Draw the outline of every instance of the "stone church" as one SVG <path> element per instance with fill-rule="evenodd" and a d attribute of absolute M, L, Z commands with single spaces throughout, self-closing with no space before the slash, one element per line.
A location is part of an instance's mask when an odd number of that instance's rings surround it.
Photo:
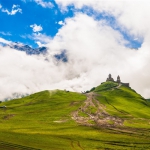
<path fill-rule="evenodd" d="M 117 82 L 118 83 L 126 86 L 129 87 L 129 83 L 125 83 L 121 82 L 120 76 L 118 74 L 117 79 L 117 81 L 114 81 L 114 80 L 111 75 L 112 74 L 109 74 L 107 80 L 106 78 L 106 83 L 108 81 Z"/>

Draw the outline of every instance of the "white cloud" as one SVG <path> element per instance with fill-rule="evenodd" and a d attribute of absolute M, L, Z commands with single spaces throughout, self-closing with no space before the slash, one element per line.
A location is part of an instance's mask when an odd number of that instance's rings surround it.
<path fill-rule="evenodd" d="M 33 33 L 32 35 L 28 35 L 28 39 L 29 38 L 33 40 L 35 40 L 38 45 L 44 45 L 50 42 L 51 40 L 52 39 L 48 36 L 44 34 L 38 33 Z"/>
<path fill-rule="evenodd" d="M 0 3 L 0 8 L 1 10 L 2 6 Z"/>
<path fill-rule="evenodd" d="M 40 41 L 38 41 L 36 42 L 39 47 L 46 46 L 40 42 Z"/>
<path fill-rule="evenodd" d="M 42 26 L 40 24 L 39 26 L 36 24 L 31 25 L 30 26 L 33 30 L 33 32 L 38 32 L 43 30 Z"/>
<path fill-rule="evenodd" d="M 126 32 L 131 35 L 134 39 L 143 39 L 143 43 L 140 48 L 136 51 L 134 55 L 132 55 L 132 58 L 128 57 L 127 62 L 130 62 L 129 64 L 127 63 L 125 64 L 130 68 L 128 71 L 125 69 L 119 69 L 117 70 L 122 72 L 122 77 L 127 80 L 126 81 L 131 83 L 131 86 L 143 95 L 147 97 L 150 97 L 150 84 L 149 79 L 150 75 L 150 71 L 148 67 L 148 64 L 150 64 L 149 57 L 149 52 L 150 46 L 149 42 L 150 38 L 150 26 L 149 28 L 150 20 L 150 16 L 148 15 L 150 12 L 150 1 L 145 0 L 143 1 L 141 0 L 137 1 L 133 0 L 133 1 L 128 0 L 124 1 L 124 0 L 119 1 L 115 0 L 111 1 L 112 0 L 106 0 L 108 1 L 103 0 L 99 1 L 100 0 L 89 0 L 83 1 L 69 0 L 65 1 L 61 0 L 56 0 L 56 3 L 59 4 L 60 8 L 63 10 L 67 10 L 67 6 L 72 5 L 76 6 L 75 7 L 75 8 L 80 9 L 84 7 L 85 6 L 87 6 L 93 9 L 99 13 L 99 14 L 103 14 L 114 17 L 116 21 L 116 26 L 120 28 L 125 32 Z M 117 62 L 121 65 L 122 60 L 121 60 Z M 110 56 L 108 53 L 108 60 L 110 60 Z M 117 59 L 121 57 L 118 56 L 118 57 L 113 57 Z M 117 52 L 121 50 L 117 49 L 116 49 Z M 106 44 L 110 45 L 109 42 Z M 114 65 L 113 69 L 116 68 Z M 108 35 L 107 38 L 109 38 Z"/>
<path fill-rule="evenodd" d="M 1 11 L 4 12 L 5 12 L 9 15 L 15 15 L 17 12 L 22 13 L 22 10 L 19 5 L 13 5 L 12 8 L 12 10 L 10 11 L 7 9 L 2 8 L 2 5 L 1 7 Z"/>
<path fill-rule="evenodd" d="M 73 18 L 69 18 L 64 21 L 64 25 L 59 30 L 55 37 L 51 38 L 43 34 L 35 33 L 32 36 L 38 44 L 48 43 L 48 54 L 44 56 L 41 55 L 37 56 L 29 56 L 22 52 L 20 52 L 7 48 L 0 48 L 0 99 L 13 95 L 13 93 L 17 93 L 22 94 L 35 92 L 48 89 L 64 89 L 78 91 L 83 91 L 88 90 L 94 86 L 96 86 L 105 81 L 110 72 L 115 79 L 120 74 L 122 82 L 129 82 L 132 88 L 141 94 L 146 97 L 150 97 L 150 58 L 149 60 L 150 52 L 150 29 L 149 24 L 150 20 L 148 7 L 150 6 L 147 1 L 137 2 L 129 2 L 128 0 L 115 3 L 114 1 L 92 1 L 94 0 L 80 1 L 73 0 L 63 1 L 57 0 L 62 6 L 60 7 L 65 7 L 72 3 L 74 4 L 76 8 L 81 8 L 85 5 L 91 6 L 95 10 L 99 12 L 104 12 L 114 16 L 117 22 L 117 25 L 136 37 L 133 38 L 143 37 L 143 45 L 137 50 L 131 49 L 124 46 L 127 42 L 119 31 L 113 29 L 107 21 L 101 20 L 99 21 L 94 19 L 94 18 L 82 13 L 77 13 Z M 62 50 L 65 50 L 68 57 L 68 62 L 66 63 L 56 61 L 54 57 L 55 54 L 60 54 Z"/>
<path fill-rule="evenodd" d="M 45 2 L 42 0 L 33 0 L 39 5 L 40 5 L 45 8 L 53 8 L 55 6 L 50 2 Z"/>
<path fill-rule="evenodd" d="M 109 15 L 114 16 L 118 23 L 119 27 L 123 26 L 121 27 L 124 29 L 128 29 L 130 33 L 134 35 L 138 35 L 143 34 L 147 32 L 148 25 L 150 21 L 149 12 L 150 8 L 149 10 L 150 1 L 144 0 L 145 1 L 139 0 L 138 1 L 132 0 L 134 1 L 126 0 L 127 1 L 121 0 L 120 1 L 114 0 L 100 0 L 102 1 L 96 0 L 88 0 L 84 1 L 70 0 L 56 0 L 56 3 L 59 5 L 61 9 L 67 9 L 67 6 L 72 5 L 76 6 L 75 7 L 75 8 L 80 9 L 84 7 L 85 6 L 87 6 L 94 9 L 95 10 L 100 13 L 105 13 L 105 15 Z"/>
<path fill-rule="evenodd" d="M 60 25 L 64 25 L 66 24 L 62 21 L 59 21 L 58 24 Z"/>
<path fill-rule="evenodd" d="M 0 37 L 0 43 L 7 44 L 11 44 L 12 42 L 4 39 Z"/>
<path fill-rule="evenodd" d="M 44 34 L 39 33 L 35 33 L 32 35 L 32 39 L 37 40 L 43 43 L 49 43 L 51 40 L 52 39 L 48 36 Z"/>
<path fill-rule="evenodd" d="M 0 47 L 0 67 L 2 71 L 0 74 L 1 81 L 0 82 L 1 87 L 0 88 L 1 89 L 0 96 L 1 99 L 8 97 L 12 97 L 12 95 L 16 93 L 21 94 L 30 93 L 40 90 L 48 89 L 49 87 L 48 83 L 53 83 L 53 79 L 55 83 L 57 79 L 53 73 L 52 71 L 58 71 L 57 68 L 51 70 L 49 69 L 45 69 L 47 68 L 54 67 L 52 66 L 39 57 L 38 58 L 29 56 L 22 52 L 13 50 L 7 47 L 8 48 L 4 48 Z M 48 75 L 51 75 L 49 74 L 53 75 L 53 78 L 49 78 Z M 2 84 L 5 87 L 3 88 L 2 89 Z M 43 86 L 40 85 L 43 83 Z M 43 75 L 41 74 L 43 71 Z M 39 72 L 39 76 L 38 74 Z"/>
<path fill-rule="evenodd" d="M 131 68 L 128 68 L 129 62 L 135 52 L 127 49 L 123 46 L 124 41 L 119 33 L 115 31 L 103 22 L 97 22 L 92 18 L 82 14 L 78 14 L 73 18 L 67 19 L 65 22 L 65 26 L 59 30 L 58 34 L 56 35 L 54 39 L 49 39 L 48 47 L 49 49 L 47 56 L 27 56 L 25 53 L 12 50 L 8 48 L 1 48 L 0 53 L 0 69 L 1 67 L 0 78 L 1 78 L 0 83 L 1 86 L 0 91 L 2 92 L 1 99 L 5 97 L 11 96 L 15 93 L 23 94 L 35 92 L 47 89 L 65 89 L 77 91 L 82 91 L 90 89 L 90 88 L 99 84 L 104 81 L 110 71 L 116 76 L 120 72 L 126 71 L 126 76 Z M 65 49 L 68 56 L 69 63 L 57 62 L 54 56 L 56 54 L 58 54 Z M 120 40 L 123 40 L 122 44 L 120 46 Z"/>

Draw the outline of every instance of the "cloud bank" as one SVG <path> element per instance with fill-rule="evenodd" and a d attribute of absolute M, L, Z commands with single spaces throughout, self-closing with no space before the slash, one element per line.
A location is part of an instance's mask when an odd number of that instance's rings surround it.
<path fill-rule="evenodd" d="M 0 7 L 1 11 L 7 13 L 9 15 L 15 15 L 17 12 L 22 13 L 22 10 L 19 5 L 15 5 L 15 4 L 12 6 L 12 10 L 10 12 L 8 9 L 4 9 L 0 3 Z"/>
<path fill-rule="evenodd" d="M 46 35 L 42 36 L 38 34 L 34 34 L 34 39 L 41 42 L 47 41 L 48 53 L 47 55 L 31 56 L 27 55 L 23 52 L 16 51 L 7 47 L 0 47 L 0 92 L 0 99 L 3 100 L 7 97 L 11 97 L 17 94 L 28 94 L 39 91 L 49 89 L 47 90 L 56 89 L 66 89 L 80 92 L 91 89 L 94 86 L 96 86 L 105 81 L 110 72 L 115 79 L 119 75 L 120 75 L 122 82 L 129 82 L 132 88 L 133 88 L 145 97 L 150 97 L 150 67 L 149 69 L 150 61 L 149 57 L 150 55 L 150 29 L 149 24 L 150 20 L 148 7 L 150 6 L 147 1 L 139 1 L 135 3 L 128 1 L 120 1 L 115 3 L 112 1 L 96 1 L 90 0 L 84 1 L 66 0 L 68 1 L 56 0 L 62 10 L 67 10 L 68 5 L 74 5 L 76 9 L 81 9 L 86 6 L 89 6 L 97 12 L 113 16 L 116 20 L 116 26 L 120 28 L 138 40 L 143 39 L 143 43 L 139 49 L 131 49 L 125 46 L 130 42 L 124 39 L 124 37 L 120 31 L 113 28 L 106 19 L 96 19 L 94 13 L 91 17 L 85 13 L 78 11 L 73 18 L 67 18 L 64 22 L 63 26 L 59 29 L 58 33 L 52 38 L 48 38 Z M 69 61 L 65 63 L 55 59 L 54 55 L 59 54 L 65 50 Z"/>

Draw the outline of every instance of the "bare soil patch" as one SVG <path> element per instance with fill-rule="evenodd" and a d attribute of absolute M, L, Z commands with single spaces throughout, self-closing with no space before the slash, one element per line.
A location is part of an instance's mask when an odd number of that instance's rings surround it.
<path fill-rule="evenodd" d="M 87 98 L 82 106 L 77 110 L 72 113 L 72 119 L 76 121 L 77 123 L 88 126 L 102 126 L 107 127 L 122 126 L 123 124 L 123 120 L 117 117 L 112 116 L 108 114 L 105 110 L 105 106 L 102 104 L 97 100 L 96 99 L 97 94 L 96 94 L 92 92 L 87 94 L 86 93 Z"/>

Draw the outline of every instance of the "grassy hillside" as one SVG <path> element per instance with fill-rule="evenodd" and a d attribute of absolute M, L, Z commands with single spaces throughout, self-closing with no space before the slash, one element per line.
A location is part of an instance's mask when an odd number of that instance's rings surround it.
<path fill-rule="evenodd" d="M 54 91 L 45 91 L 41 92 L 19 99 L 1 103 L 1 106 L 6 105 L 8 108 L 0 108 L 0 135 L 1 133 L 0 139 L 4 142 L 9 142 L 21 145 L 29 146 L 38 148 L 42 147 L 42 149 L 53 149 L 59 145 L 54 145 L 51 143 L 62 142 L 57 137 L 57 133 L 59 137 L 59 130 L 61 130 L 61 135 L 65 130 L 65 128 L 70 128 L 72 124 L 76 125 L 71 119 L 71 112 L 77 109 L 83 102 L 87 96 L 72 92 L 68 92 L 57 90 Z"/>
<path fill-rule="evenodd" d="M 118 86 L 118 83 L 109 81 L 107 82 L 101 83 L 101 85 L 99 85 L 99 86 L 95 88 L 94 92 L 106 91 L 113 88 Z"/>
<path fill-rule="evenodd" d="M 99 97 L 98 95 L 97 98 L 101 104 L 105 105 L 106 107 L 106 111 L 113 116 L 117 116 L 122 118 L 123 120 L 124 118 L 124 125 L 127 126 L 142 128 L 142 127 L 147 128 L 149 128 L 150 110 L 150 101 L 149 101 L 145 99 L 140 95 L 134 91 L 134 90 L 129 87 L 123 86 L 123 85 L 118 87 L 116 86 L 115 88 L 115 86 L 109 89 L 101 91 L 99 91 L 100 88 L 108 84 L 112 85 L 116 83 L 106 82 L 99 87 L 95 89 L 95 92 L 99 93 Z"/>
<path fill-rule="evenodd" d="M 118 84 L 111 82 L 106 82 L 96 88 L 93 92 L 88 95 L 72 92 L 68 92 L 59 90 L 39 92 L 23 98 L 0 103 L 0 106 L 8 106 L 5 108 L 0 108 L 0 149 L 5 150 L 35 150 L 39 149 L 44 150 L 90 150 L 113 149 L 115 150 L 120 149 L 150 149 L 150 117 L 149 113 L 150 111 L 149 102 L 144 99 L 134 91 L 129 88 L 122 86 L 118 86 Z M 118 117 L 123 120 L 123 126 L 115 126 L 105 127 L 105 125 L 98 127 L 95 121 L 90 119 L 89 124 L 84 125 L 72 119 L 73 115 L 77 112 L 80 117 L 79 119 L 84 118 L 88 121 L 88 114 L 91 119 L 91 115 L 96 116 L 96 112 L 108 113 L 107 118 L 112 116 L 112 118 Z M 110 124 L 113 124 L 112 120 L 108 120 Z M 90 98 L 91 94 L 96 95 L 94 96 Z M 92 100 L 91 104 L 86 104 Z M 102 119 L 100 115 L 98 119 Z M 95 124 L 91 125 L 90 126 L 91 122 Z"/>

